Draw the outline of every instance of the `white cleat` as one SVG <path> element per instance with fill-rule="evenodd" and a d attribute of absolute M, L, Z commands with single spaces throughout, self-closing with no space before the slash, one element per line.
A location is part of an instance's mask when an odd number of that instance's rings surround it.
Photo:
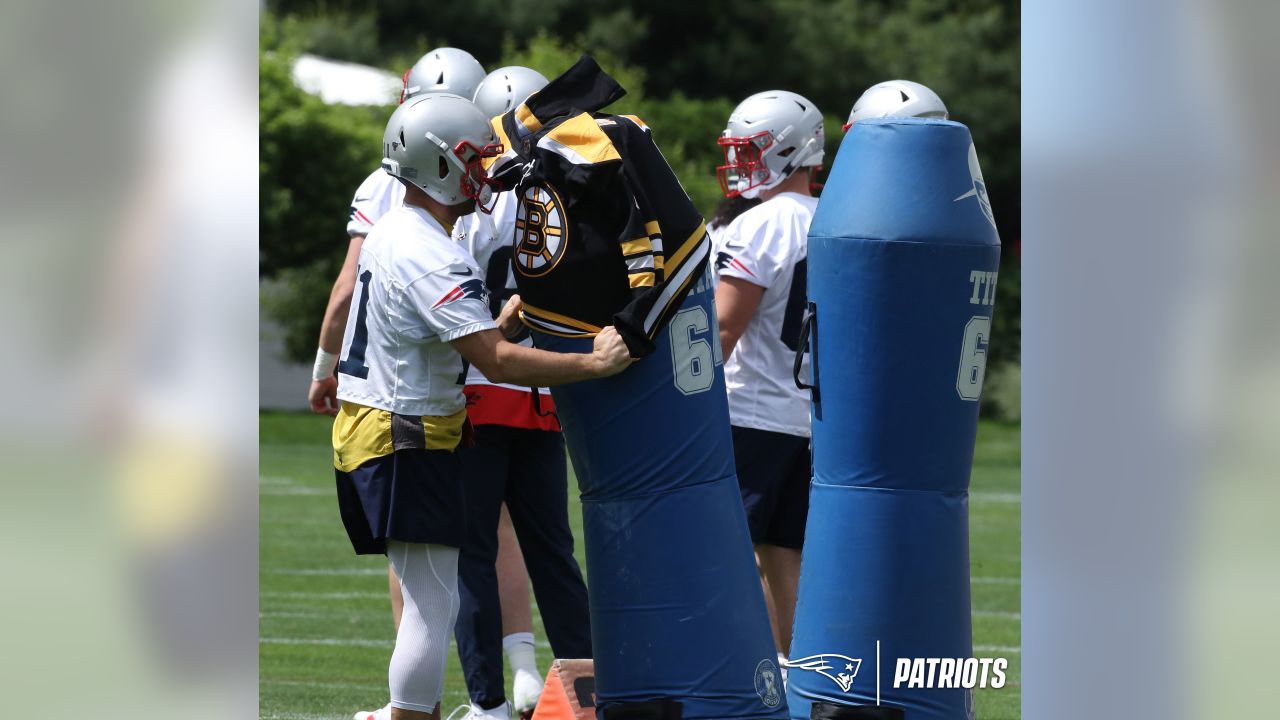
<path fill-rule="evenodd" d="M 504 703 L 500 706 L 487 710 L 473 704 L 461 705 L 448 715 L 446 720 L 511 720 L 511 703 Z"/>
<path fill-rule="evenodd" d="M 543 681 L 541 677 L 525 670 L 516 670 L 513 685 L 513 704 L 516 712 L 522 714 L 531 714 L 539 699 L 543 688 Z"/>
<path fill-rule="evenodd" d="M 387 705 L 377 710 L 371 711 L 361 711 L 354 714 L 353 720 L 390 720 L 391 716 L 391 707 L 389 703 Z"/>

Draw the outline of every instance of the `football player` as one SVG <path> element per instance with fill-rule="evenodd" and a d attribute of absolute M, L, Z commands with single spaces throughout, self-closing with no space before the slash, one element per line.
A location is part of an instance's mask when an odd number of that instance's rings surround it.
<path fill-rule="evenodd" d="M 312 412 L 335 416 L 338 410 L 337 381 L 333 371 L 341 344 L 351 301 L 357 281 L 355 269 L 363 240 L 381 217 L 403 203 L 404 186 L 378 167 L 357 188 L 351 204 L 347 225 L 349 244 L 343 265 L 334 283 L 322 323 L 308 400 Z M 484 70 L 478 61 L 466 51 L 445 47 L 427 52 L 404 74 L 401 100 L 432 92 L 447 92 L 470 98 L 484 76 Z M 400 584 L 389 566 L 388 578 L 394 626 L 398 628 L 402 611 Z M 388 720 L 390 709 L 388 705 L 378 711 L 357 711 L 353 720 Z M 512 578 L 511 587 L 525 587 L 527 577 Z M 516 551 L 507 541 L 502 547 L 510 554 Z M 526 592 L 523 605 L 529 605 Z"/>
<path fill-rule="evenodd" d="M 944 119 L 948 119 L 948 111 L 939 96 L 926 86 L 908 80 L 892 80 L 879 83 L 867 89 L 854 104 L 843 128 L 846 133 L 855 122 L 863 119 L 892 116 L 899 117 L 926 117 Z"/>
<path fill-rule="evenodd" d="M 500 512 L 505 502 L 537 597 L 547 635 L 556 658 L 592 657 L 586 587 L 573 553 L 574 539 L 569 525 L 565 447 L 549 390 L 492 383 L 473 366 L 465 379 L 469 419 L 476 428 L 476 447 L 460 451 L 468 516 L 468 537 L 459 557 L 460 612 L 455 635 L 470 698 L 465 718 L 508 718 L 512 712 L 531 713 L 543 686 L 535 661 L 532 628 L 527 598 L 521 607 L 500 590 L 503 560 L 498 537 Z M 455 226 L 455 237 L 476 259 L 493 294 L 490 306 L 495 317 L 515 290 L 511 269 L 511 244 L 515 228 L 516 196 L 508 191 L 499 195 L 492 214 L 473 213 Z M 514 66 L 497 69 L 487 76 L 476 91 L 475 103 L 487 117 L 501 115 L 547 84 L 546 78 L 532 69 Z M 504 691 L 502 656 L 505 649 L 514 677 L 510 704 Z M 532 347 L 526 332 L 521 334 L 520 343 Z M 525 613 L 513 622 L 512 610 Z"/>
<path fill-rule="evenodd" d="M 769 91 L 750 96 L 734 109 L 718 142 L 725 152 L 725 164 L 717 169 L 725 197 L 759 198 L 762 202 L 739 215 L 720 234 L 714 265 L 718 280 L 715 296 L 725 370 L 736 466 L 743 502 L 766 589 L 773 602 L 774 635 L 782 661 L 789 649 L 808 503 L 810 475 L 809 395 L 795 386 L 792 371 L 806 299 L 807 231 L 817 204 L 809 185 L 823 162 L 823 116 L 810 100 L 789 91 Z"/>
<path fill-rule="evenodd" d="M 510 300 L 495 325 L 481 273 L 468 253 L 449 237 L 455 222 L 492 201 L 492 187 L 481 166 L 482 159 L 502 152 L 485 115 L 469 101 L 451 94 L 433 93 L 409 99 L 390 117 L 384 136 L 384 169 L 405 186 L 404 204 L 383 217 L 362 243 L 356 270 L 358 287 L 348 316 L 338 368 L 340 405 L 333 429 L 334 460 L 341 517 L 356 554 L 386 554 L 395 568 L 405 603 L 389 670 L 392 720 L 437 719 L 449 639 L 458 613 L 457 563 L 465 532 L 462 475 L 456 450 L 463 437 L 467 417 L 462 385 L 464 359 L 492 381 L 547 386 L 613 375 L 630 365 L 631 357 L 619 334 L 611 327 L 598 335 L 590 354 L 562 354 L 540 351 L 506 341 L 518 328 L 519 297 Z"/>

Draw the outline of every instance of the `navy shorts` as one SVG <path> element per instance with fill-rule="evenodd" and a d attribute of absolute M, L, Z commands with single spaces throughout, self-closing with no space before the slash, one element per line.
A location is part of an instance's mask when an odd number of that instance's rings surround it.
<path fill-rule="evenodd" d="M 808 512 L 811 471 L 810 438 L 756 429 L 732 426 L 736 471 L 753 544 L 765 544 L 794 549 L 802 549 Z"/>
<path fill-rule="evenodd" d="M 453 451 L 405 449 L 366 462 L 350 473 L 335 470 L 340 513 L 349 538 L 357 554 L 386 554 L 386 540 L 462 547 L 465 535 L 465 509 L 459 458 Z"/>

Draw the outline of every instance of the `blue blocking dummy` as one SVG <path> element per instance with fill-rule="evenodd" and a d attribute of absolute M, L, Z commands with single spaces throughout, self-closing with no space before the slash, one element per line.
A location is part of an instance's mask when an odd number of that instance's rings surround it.
<path fill-rule="evenodd" d="M 967 517 L 968 489 L 999 261 L 999 241 L 970 133 L 960 123 L 920 118 L 886 118 L 858 122 L 842 143 L 808 234 L 810 383 L 815 385 L 812 426 L 814 470 L 787 689 L 791 719 L 809 720 L 813 702 L 874 706 L 878 691 L 883 705 L 902 708 L 908 720 L 961 720 L 972 716 L 972 691 L 953 687 L 894 686 L 898 658 L 966 658 L 972 655 Z"/>
<path fill-rule="evenodd" d="M 683 718 L 786 718 L 785 695 L 736 478 L 719 339 L 709 274 L 704 275 L 658 340 L 655 352 L 614 377 L 552 388 L 581 494 L 588 575 L 598 714 L 618 705 L 666 698 L 681 703 Z M 533 333 L 537 347 L 559 352 L 591 352 L 592 341 Z"/>

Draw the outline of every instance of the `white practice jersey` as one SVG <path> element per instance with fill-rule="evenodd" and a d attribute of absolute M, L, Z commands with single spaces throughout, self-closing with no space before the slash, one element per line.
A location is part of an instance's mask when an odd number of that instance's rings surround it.
<path fill-rule="evenodd" d="M 759 307 L 724 365 L 732 425 L 808 437 L 810 433 L 809 392 L 796 387 L 793 378 L 793 364 L 806 302 L 807 234 L 818 199 L 794 193 L 783 193 L 739 215 L 717 237 L 715 269 L 718 278 L 733 277 L 766 288 Z"/>
<path fill-rule="evenodd" d="M 350 209 L 347 230 L 349 236 L 368 235 L 378 220 L 391 210 L 402 206 L 405 193 L 404 185 L 379 167 L 365 179 L 358 188 L 353 198 Z"/>
<path fill-rule="evenodd" d="M 356 288 L 348 317 L 339 367 L 339 399 L 407 415 L 450 415 L 465 408 L 462 379 L 463 359 L 447 342 L 494 327 L 482 274 L 471 257 L 426 210 L 406 205 L 388 212 L 366 237 L 360 253 Z"/>
<path fill-rule="evenodd" d="M 511 261 L 517 207 L 516 192 L 505 192 L 500 194 L 491 215 L 479 211 L 461 218 L 454 229 L 453 238 L 471 254 L 481 268 L 486 285 L 490 290 L 491 311 L 495 317 L 509 298 L 517 292 Z M 467 385 L 490 385 L 528 392 L 528 387 L 490 382 L 476 367 L 469 367 L 466 381 Z M 527 334 L 518 343 L 527 347 L 532 347 L 532 340 Z M 549 389 L 540 387 L 540 392 L 550 395 Z"/>

